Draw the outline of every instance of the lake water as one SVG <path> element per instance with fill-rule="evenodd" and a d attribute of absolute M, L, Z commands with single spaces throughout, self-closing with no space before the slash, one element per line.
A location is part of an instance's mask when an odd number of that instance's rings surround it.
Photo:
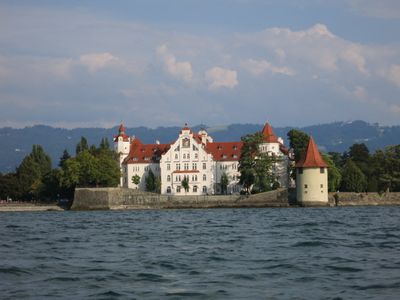
<path fill-rule="evenodd" d="M 0 213 L 0 299 L 7 299 L 189 299 L 400 299 L 400 207 L 340 207 L 328 208 L 169 210 L 76 212 L 14 212 Z"/>

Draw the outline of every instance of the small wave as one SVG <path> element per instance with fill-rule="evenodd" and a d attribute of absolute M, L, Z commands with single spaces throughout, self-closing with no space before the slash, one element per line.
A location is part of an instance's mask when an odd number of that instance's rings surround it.
<path fill-rule="evenodd" d="M 57 277 L 52 277 L 45 280 L 47 282 L 52 282 L 56 281 L 63 282 L 74 282 L 79 281 L 81 280 L 77 277 L 64 277 L 61 276 Z"/>
<path fill-rule="evenodd" d="M 298 242 L 292 245 L 292 247 L 314 247 L 326 245 L 326 243 L 319 241 L 305 241 L 301 242 Z"/>
<path fill-rule="evenodd" d="M 399 288 L 400 286 L 400 282 L 393 282 L 395 283 L 383 284 L 373 284 L 362 286 L 355 286 L 353 287 L 359 290 L 363 290 L 378 289 L 386 289 Z"/>
<path fill-rule="evenodd" d="M 333 270 L 341 272 L 360 272 L 364 270 L 362 269 L 353 267 L 339 266 L 327 266 L 327 268 Z"/>
<path fill-rule="evenodd" d="M 17 267 L 0 267 L 0 273 L 7 274 L 17 275 L 17 276 L 25 274 L 32 274 L 28 271 Z"/>
<path fill-rule="evenodd" d="M 138 277 L 137 280 L 142 281 L 159 282 L 164 282 L 169 281 L 162 276 L 157 274 L 151 273 L 138 273 L 137 276 Z"/>
<path fill-rule="evenodd" d="M 185 297 L 203 297 L 207 296 L 206 294 L 198 292 L 183 291 L 179 292 L 180 291 L 176 292 L 172 292 L 166 293 L 166 296 L 170 296 Z"/>

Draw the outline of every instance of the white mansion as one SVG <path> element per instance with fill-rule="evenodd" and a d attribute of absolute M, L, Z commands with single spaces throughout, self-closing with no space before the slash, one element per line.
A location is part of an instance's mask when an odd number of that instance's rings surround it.
<path fill-rule="evenodd" d="M 153 144 L 144 144 L 136 137 L 131 137 L 126 134 L 125 127 L 121 124 L 118 135 L 114 136 L 115 150 L 119 155 L 121 170 L 121 186 L 134 189 L 145 190 L 145 179 L 151 169 L 155 176 L 161 178 L 161 194 L 184 195 L 221 194 L 221 176 L 225 173 L 228 179 L 227 193 L 238 193 L 242 190 L 239 184 L 240 173 L 238 169 L 239 158 L 241 154 L 242 142 L 215 142 L 204 129 L 195 134 L 186 126 L 180 130 L 177 140 L 168 144 L 161 144 L 157 142 Z M 276 160 L 273 170 L 281 187 L 287 187 L 289 179 L 288 173 L 289 151 L 283 144 L 283 140 L 275 135 L 270 125 L 267 122 L 263 129 L 264 142 L 261 146 L 262 151 L 274 156 Z M 189 184 L 189 188 L 186 192 L 181 184 L 185 177 Z M 136 185 L 132 179 L 137 174 L 140 178 L 140 183 Z"/>

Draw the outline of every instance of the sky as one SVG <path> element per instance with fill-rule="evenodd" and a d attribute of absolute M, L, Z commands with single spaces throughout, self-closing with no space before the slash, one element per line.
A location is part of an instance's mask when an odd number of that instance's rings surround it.
<path fill-rule="evenodd" d="M 122 122 L 128 127 L 141 126 L 155 127 L 205 124 L 209 126 L 237 123 L 270 123 L 274 126 L 304 126 L 339 121 L 363 120 L 384 125 L 400 125 L 400 0 L 182 0 L 104 1 L 1 0 L 0 5 L 0 127 L 10 126 L 18 128 L 39 124 L 65 128 L 88 127 L 113 127 Z"/>

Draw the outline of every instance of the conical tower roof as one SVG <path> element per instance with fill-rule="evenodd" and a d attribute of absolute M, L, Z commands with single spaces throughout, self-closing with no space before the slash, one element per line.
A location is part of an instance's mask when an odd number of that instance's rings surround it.
<path fill-rule="evenodd" d="M 279 143 L 277 136 L 274 133 L 272 128 L 269 123 L 266 123 L 262 131 L 263 137 L 264 137 L 264 141 L 268 143 Z"/>
<path fill-rule="evenodd" d="M 310 137 L 306 152 L 302 157 L 296 164 L 295 167 L 299 168 L 308 167 L 320 167 L 320 168 L 324 167 L 328 167 L 328 165 L 323 159 L 321 156 L 316 144 L 315 145 L 314 138 Z"/>

